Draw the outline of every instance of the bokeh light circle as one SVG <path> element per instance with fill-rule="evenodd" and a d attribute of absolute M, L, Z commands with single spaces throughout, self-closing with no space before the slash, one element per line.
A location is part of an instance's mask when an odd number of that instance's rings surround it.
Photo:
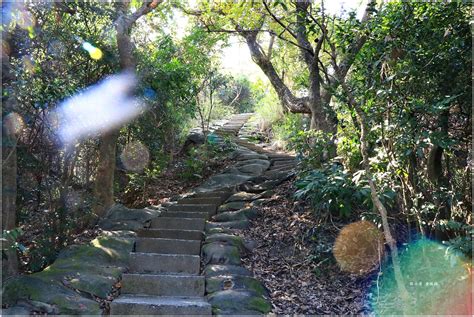
<path fill-rule="evenodd" d="M 333 249 L 334 256 L 341 269 L 341 270 L 355 274 L 364 274 L 371 271 L 380 264 L 384 251 L 384 239 L 382 234 L 374 224 L 368 221 L 359 221 L 345 226 L 340 232 L 335 242 Z"/>
<path fill-rule="evenodd" d="M 149 152 L 146 146 L 139 141 L 135 141 L 130 143 L 125 146 L 120 156 L 122 162 L 124 166 L 128 171 L 137 172 L 141 172 L 148 165 L 150 158 Z"/>

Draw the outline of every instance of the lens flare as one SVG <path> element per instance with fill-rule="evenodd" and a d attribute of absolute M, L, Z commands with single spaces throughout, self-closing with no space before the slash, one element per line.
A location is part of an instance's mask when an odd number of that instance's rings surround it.
<path fill-rule="evenodd" d="M 82 46 L 89 54 L 92 59 L 96 60 L 100 60 L 103 56 L 103 55 L 102 51 L 98 48 L 93 46 L 91 43 L 87 42 L 83 42 Z"/>
<path fill-rule="evenodd" d="M 83 138 L 92 137 L 100 133 L 106 132 L 114 129 L 133 119 L 145 110 L 144 104 L 137 98 L 129 96 L 136 84 L 136 79 L 134 75 L 130 73 L 121 74 L 110 76 L 97 84 L 80 92 L 61 103 L 56 112 L 59 119 L 59 129 L 58 134 L 63 143 L 67 144 Z"/>
<path fill-rule="evenodd" d="M 364 274 L 371 271 L 380 264 L 384 251 L 384 239 L 382 234 L 373 223 L 366 221 L 360 221 L 350 224 L 344 227 L 339 234 L 335 242 L 333 253 L 341 269 L 341 270 L 355 274 Z"/>
<path fill-rule="evenodd" d="M 426 239 L 421 239 L 407 246 L 400 254 L 400 266 L 406 287 L 409 293 L 409 302 L 405 303 L 401 300 L 395 279 L 392 266 L 388 265 L 382 271 L 381 278 L 371 291 L 371 306 L 375 315 L 472 315 L 472 268 L 471 263 L 458 253 L 436 242 Z"/>
<path fill-rule="evenodd" d="M 137 142 L 132 142 L 126 145 L 121 154 L 120 157 L 123 164 L 126 169 L 133 172 L 141 172 L 148 165 L 150 157 L 147 147 L 140 142 L 136 141 Z"/>
<path fill-rule="evenodd" d="M 17 113 L 13 112 L 3 117 L 3 125 L 5 130 L 8 134 L 19 135 L 22 131 L 23 130 L 25 125 L 22 117 Z"/>
<path fill-rule="evenodd" d="M 27 9 L 22 6 L 21 6 L 17 8 L 17 10 L 12 11 L 12 13 L 13 19 L 16 24 L 23 29 L 27 30 L 31 30 L 35 25 L 36 21 L 34 17 Z"/>

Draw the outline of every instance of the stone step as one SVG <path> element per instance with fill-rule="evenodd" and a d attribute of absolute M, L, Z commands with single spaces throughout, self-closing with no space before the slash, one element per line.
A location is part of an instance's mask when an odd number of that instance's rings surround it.
<path fill-rule="evenodd" d="M 138 237 L 159 238 L 171 239 L 192 240 L 203 240 L 203 232 L 198 230 L 193 230 L 171 229 L 140 229 L 136 231 Z"/>
<path fill-rule="evenodd" d="M 200 198 L 219 197 L 224 200 L 226 199 L 230 196 L 232 192 L 229 190 L 216 190 L 218 191 L 200 192 L 194 193 L 192 197 L 189 198 Z"/>
<path fill-rule="evenodd" d="M 207 212 L 211 214 L 215 213 L 217 206 L 216 204 L 176 204 L 168 207 L 168 211 L 175 211 L 196 212 Z"/>
<path fill-rule="evenodd" d="M 166 212 L 162 212 L 160 216 L 165 217 L 187 218 L 199 218 L 206 219 L 206 221 L 209 217 L 209 213 L 207 212 L 195 212 L 175 211 L 168 211 Z"/>
<path fill-rule="evenodd" d="M 122 275 L 122 283 L 121 294 L 139 294 L 163 296 L 189 296 L 193 297 L 198 296 L 204 296 L 205 286 L 205 280 L 204 276 L 194 275 L 179 275 L 157 274 L 133 274 L 127 273 Z"/>
<path fill-rule="evenodd" d="M 165 217 L 158 217 L 151 220 L 151 228 L 156 229 L 176 229 L 193 230 L 204 231 L 205 221 L 206 220 L 197 218 L 187 218 Z"/>
<path fill-rule="evenodd" d="M 179 315 L 183 316 L 196 315 L 211 315 L 212 313 L 211 305 L 202 297 L 172 297 L 162 296 L 158 297 L 154 296 L 138 295 L 128 295 L 122 295 L 110 303 L 110 315 Z"/>
<path fill-rule="evenodd" d="M 159 253 L 162 254 L 178 254 L 199 255 L 200 251 L 201 241 L 197 240 L 166 239 L 160 238 L 136 238 L 135 243 L 135 252 Z"/>
<path fill-rule="evenodd" d="M 185 198 L 178 200 L 178 204 L 202 204 L 206 205 L 207 204 L 218 205 L 222 204 L 225 200 L 224 196 L 211 196 L 207 197 L 193 197 Z"/>
<path fill-rule="evenodd" d="M 200 258 L 198 255 L 178 254 L 164 254 L 150 253 L 132 252 L 130 255 L 130 272 L 133 273 L 176 273 L 199 274 L 200 266 Z"/>

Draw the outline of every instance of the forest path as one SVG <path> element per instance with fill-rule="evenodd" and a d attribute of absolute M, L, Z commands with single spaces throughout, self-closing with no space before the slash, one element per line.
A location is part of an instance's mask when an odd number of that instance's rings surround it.
<path fill-rule="evenodd" d="M 267 313 L 271 308 L 265 289 L 247 270 L 240 266 L 240 254 L 247 251 L 245 244 L 233 231 L 248 228 L 250 220 L 257 216 L 251 206 L 253 202 L 257 202 L 268 195 L 271 188 L 285 179 L 291 174 L 295 164 L 294 158 L 285 155 L 272 153 L 253 144 L 246 140 L 254 128 L 250 125 L 242 128 L 252 114 L 239 114 L 232 117 L 229 121 L 214 132 L 219 137 L 217 142 L 222 144 L 225 138 L 230 138 L 238 145 L 232 155 L 238 162 L 222 174 L 212 177 L 202 185 L 195 189 L 194 193 L 179 199 L 158 216 L 152 220 L 149 228 L 138 230 L 134 250 L 131 254 L 130 271 L 122 276 L 121 295 L 111 303 L 110 314 L 150 314 L 191 315 Z M 205 266 L 204 275 L 200 275 L 202 262 Z M 239 188 L 247 190 L 238 192 Z"/>

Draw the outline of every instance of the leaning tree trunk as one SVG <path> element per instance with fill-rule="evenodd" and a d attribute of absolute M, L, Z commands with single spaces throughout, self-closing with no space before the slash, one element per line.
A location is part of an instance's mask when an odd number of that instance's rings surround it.
<path fill-rule="evenodd" d="M 362 160 L 362 164 L 364 168 L 371 193 L 371 199 L 373 204 L 381 216 L 384 236 L 390 250 L 396 284 L 403 304 L 402 311 L 405 311 L 409 303 L 409 293 L 405 286 L 404 279 L 401 270 L 396 241 L 393 237 L 388 221 L 388 214 L 387 210 L 381 201 L 378 194 L 378 190 L 374 180 L 372 172 L 370 168 L 370 158 L 368 148 L 369 148 L 367 139 L 369 131 L 368 120 L 361 106 L 357 102 L 345 82 L 342 82 L 341 85 L 348 98 L 349 104 L 355 111 L 358 119 L 361 131 L 360 137 Z"/>

